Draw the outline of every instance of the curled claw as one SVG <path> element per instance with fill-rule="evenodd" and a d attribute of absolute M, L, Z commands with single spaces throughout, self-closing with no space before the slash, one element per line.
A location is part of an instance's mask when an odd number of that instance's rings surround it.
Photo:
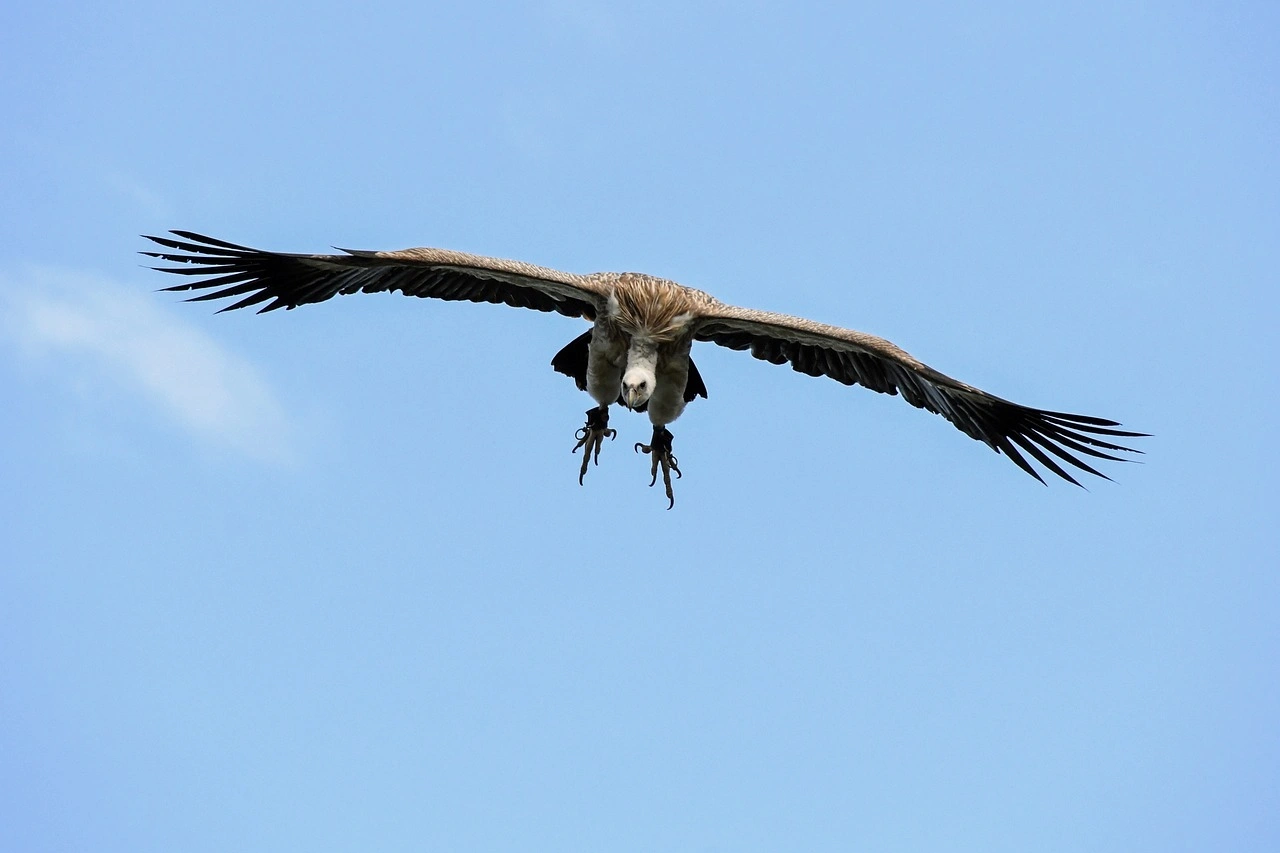
<path fill-rule="evenodd" d="M 599 454 L 604 438 L 612 440 L 616 437 L 616 430 L 608 428 L 608 411 L 604 406 L 586 411 L 587 419 L 586 425 L 575 432 L 577 443 L 571 452 L 576 453 L 578 449 L 585 448 L 579 475 L 579 482 L 582 486 L 589 463 L 594 462 L 598 465 Z"/>
<path fill-rule="evenodd" d="M 636 443 L 634 448 L 635 452 L 643 452 L 651 456 L 651 477 L 650 488 L 656 484 L 659 468 L 661 468 L 665 491 L 669 501 L 668 510 L 674 507 L 674 498 L 670 472 L 675 471 L 677 479 L 682 477 L 677 461 L 671 451 L 672 434 L 662 426 L 655 426 L 653 439 L 651 445 Z"/>

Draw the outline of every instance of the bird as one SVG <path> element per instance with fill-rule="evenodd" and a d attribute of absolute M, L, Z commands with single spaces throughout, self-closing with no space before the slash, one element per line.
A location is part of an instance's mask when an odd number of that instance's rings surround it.
<path fill-rule="evenodd" d="M 161 291 L 198 292 L 185 301 L 236 300 L 218 312 L 259 306 L 258 313 L 325 301 L 339 295 L 396 291 L 409 296 L 507 305 L 583 319 L 592 326 L 553 356 L 552 369 L 573 379 L 596 402 L 575 434 L 574 452 L 583 451 L 577 479 L 582 486 L 590 463 L 598 464 L 604 442 L 617 436 L 609 421 L 611 405 L 647 414 L 654 430 L 648 444 L 637 442 L 633 449 L 650 457 L 651 488 L 661 474 L 669 510 L 675 505 L 671 474 L 682 478 L 669 427 L 695 398 L 708 398 L 705 383 L 690 355 L 694 342 L 708 342 L 810 375 L 901 397 L 911 405 L 942 416 L 962 432 L 1004 456 L 1041 483 L 1047 482 L 1027 457 L 1070 484 L 1082 485 L 1064 465 L 1110 481 L 1087 460 L 1132 461 L 1124 455 L 1142 452 L 1118 442 L 1148 435 L 1124 429 L 1114 420 L 1022 406 L 945 375 L 884 338 L 794 316 L 734 306 L 701 291 L 657 276 L 633 272 L 570 273 L 522 262 L 435 248 L 378 251 L 335 249 L 340 254 L 305 254 L 264 251 L 180 229 L 163 236 L 142 235 L 162 248 L 140 254 L 175 265 L 151 268 L 190 279 Z"/>

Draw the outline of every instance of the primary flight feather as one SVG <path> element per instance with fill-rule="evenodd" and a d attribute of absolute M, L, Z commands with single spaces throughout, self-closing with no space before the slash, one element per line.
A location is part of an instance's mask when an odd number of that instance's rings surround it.
<path fill-rule="evenodd" d="M 912 405 L 941 415 L 963 432 L 1005 455 L 1035 479 L 1045 482 L 1027 456 L 1066 481 L 1080 485 L 1064 465 L 1109 480 L 1086 460 L 1124 461 L 1114 453 L 1138 453 L 1115 440 L 1144 436 L 1107 419 L 1024 407 L 940 373 L 883 338 L 790 316 L 728 305 L 699 290 L 641 273 L 572 274 L 521 262 L 432 248 L 380 251 L 339 250 L 344 254 L 293 254 L 262 251 L 184 231 L 172 231 L 173 237 L 147 237 L 164 248 L 142 254 L 176 264 L 155 269 L 193 278 L 166 291 L 203 291 L 188 301 L 233 299 L 222 311 L 259 305 L 259 312 L 323 301 L 341 294 L 399 291 L 410 296 L 504 304 L 583 318 L 593 326 L 554 356 L 552 367 L 574 379 L 597 403 L 577 433 L 575 451 L 583 449 L 579 483 L 613 430 L 608 427 L 609 408 L 614 402 L 648 414 L 654 429 L 651 442 L 635 448 L 651 456 L 651 486 L 661 471 L 670 507 L 674 502 L 670 474 L 681 475 L 667 428 L 696 396 L 707 397 L 705 386 L 689 355 L 694 341 L 712 342 L 776 364 L 790 363 L 794 370 L 902 397 Z"/>

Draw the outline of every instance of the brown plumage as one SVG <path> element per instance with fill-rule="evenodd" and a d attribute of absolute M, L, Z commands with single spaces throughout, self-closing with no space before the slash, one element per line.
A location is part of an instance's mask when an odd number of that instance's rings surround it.
<path fill-rule="evenodd" d="M 288 254 L 262 251 L 178 230 L 174 237 L 148 237 L 164 250 L 142 253 L 177 265 L 156 269 L 194 279 L 164 290 L 201 292 L 190 300 L 235 299 L 221 311 L 256 306 L 265 311 L 323 301 L 341 294 L 398 291 L 411 296 L 503 304 L 583 318 L 593 323 L 592 330 L 571 342 L 553 360 L 554 369 L 571 376 L 600 404 L 590 411 L 578 445 L 585 448 L 582 470 L 613 430 L 607 429 L 609 405 L 617 402 L 648 412 L 655 429 L 652 444 L 636 446 L 651 455 L 655 480 L 661 466 L 670 498 L 670 471 L 679 473 L 666 428 L 695 396 L 706 397 L 706 388 L 688 356 L 693 341 L 712 342 L 775 364 L 789 363 L 795 371 L 901 396 L 912 405 L 941 415 L 964 433 L 1004 455 L 1037 480 L 1044 481 L 1027 457 L 1070 483 L 1080 484 L 1061 463 L 1109 480 L 1085 459 L 1124 461 L 1115 453 L 1138 453 L 1115 440 L 1143 436 L 1107 419 L 1024 407 L 940 373 L 883 338 L 795 317 L 730 306 L 699 290 L 640 273 L 573 274 L 519 262 L 432 248 L 385 251 L 342 250 L 344 254 Z"/>

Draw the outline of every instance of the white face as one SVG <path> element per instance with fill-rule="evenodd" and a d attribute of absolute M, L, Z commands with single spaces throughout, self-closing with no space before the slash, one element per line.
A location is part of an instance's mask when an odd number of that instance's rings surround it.
<path fill-rule="evenodd" d="M 633 367 L 624 374 L 622 386 L 622 395 L 624 403 L 632 409 L 645 403 L 653 392 L 656 383 L 656 379 L 652 371 L 638 367 Z"/>

